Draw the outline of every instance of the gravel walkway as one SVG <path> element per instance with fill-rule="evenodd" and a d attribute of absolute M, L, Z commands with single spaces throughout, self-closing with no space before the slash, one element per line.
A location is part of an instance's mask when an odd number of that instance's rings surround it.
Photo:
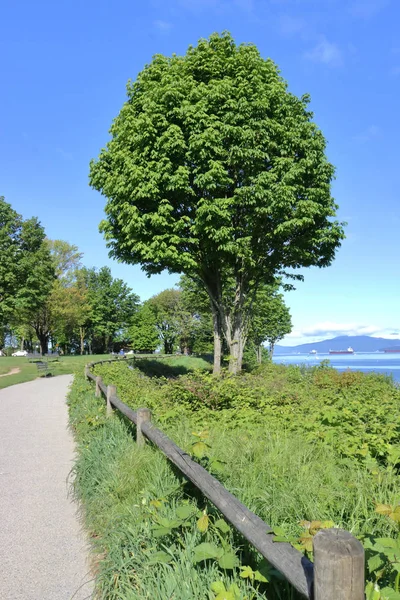
<path fill-rule="evenodd" d="M 87 558 L 87 547 L 77 513 L 77 507 L 68 496 L 68 477 L 72 464 L 74 449 L 72 437 L 67 427 L 68 419 L 65 397 L 73 376 L 65 375 L 53 378 L 41 379 L 0 390 L 0 599 L 6 600 L 83 600 L 92 596 L 92 585 Z"/>

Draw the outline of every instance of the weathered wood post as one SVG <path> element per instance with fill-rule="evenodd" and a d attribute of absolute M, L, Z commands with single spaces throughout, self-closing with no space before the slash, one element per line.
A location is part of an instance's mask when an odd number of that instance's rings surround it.
<path fill-rule="evenodd" d="M 108 385 L 107 388 L 107 402 L 106 413 L 107 417 L 111 417 L 113 413 L 113 411 L 112 406 L 110 401 L 111 397 L 116 395 L 116 386 L 112 385 Z"/>
<path fill-rule="evenodd" d="M 361 543 L 348 532 L 340 529 L 326 529 L 317 533 L 313 540 L 314 562 L 314 600 L 364 600 L 365 579 L 364 574 L 364 549 Z"/>
<path fill-rule="evenodd" d="M 147 408 L 139 408 L 137 411 L 137 435 L 136 439 L 138 447 L 144 447 L 145 441 L 141 428 L 142 424 L 145 422 L 151 421 L 151 411 Z"/>
<path fill-rule="evenodd" d="M 99 376 L 97 376 L 95 380 L 96 387 L 95 390 L 95 395 L 96 397 L 100 397 L 101 396 L 101 392 L 100 385 L 102 382 L 102 378 Z"/>
<path fill-rule="evenodd" d="M 84 370 L 84 375 L 86 380 L 88 379 L 89 367 L 88 365 L 85 365 Z"/>

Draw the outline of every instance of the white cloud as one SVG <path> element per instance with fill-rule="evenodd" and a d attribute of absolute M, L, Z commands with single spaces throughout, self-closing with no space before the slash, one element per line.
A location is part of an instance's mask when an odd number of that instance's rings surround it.
<path fill-rule="evenodd" d="M 378 126 L 374 125 L 371 125 L 364 130 L 364 131 L 357 135 L 352 138 L 356 141 L 360 142 L 365 143 L 377 138 L 381 134 L 381 130 Z"/>
<path fill-rule="evenodd" d="M 350 14 L 356 17 L 364 19 L 369 19 L 377 14 L 387 6 L 390 2 L 390 0 L 357 0 L 350 3 L 349 10 Z"/>
<path fill-rule="evenodd" d="M 314 62 L 324 64 L 332 67 L 336 67 L 341 66 L 343 62 L 343 58 L 342 53 L 338 46 L 334 43 L 330 42 L 323 36 L 318 44 L 313 48 L 305 53 L 304 56 L 305 58 Z"/>
<path fill-rule="evenodd" d="M 180 6 L 195 13 L 212 10 L 217 13 L 224 14 L 234 11 L 238 9 L 244 12 L 250 13 L 253 12 L 255 0 L 179 0 Z"/>
<path fill-rule="evenodd" d="M 157 20 L 153 22 L 154 27 L 159 30 L 165 32 L 170 31 L 173 25 L 169 22 L 161 20 Z"/>
<path fill-rule="evenodd" d="M 285 339 L 281 345 L 294 345 L 311 342 L 310 343 L 332 338 L 339 336 L 346 336 L 367 335 L 373 337 L 381 337 L 395 339 L 399 339 L 400 332 L 393 328 L 383 328 L 377 325 L 370 325 L 355 323 L 344 323 L 327 321 L 318 323 L 312 326 L 301 328 L 295 328 Z"/>
<path fill-rule="evenodd" d="M 302 34 L 306 31 L 307 27 L 307 23 L 303 18 L 299 17 L 295 17 L 288 14 L 284 14 L 279 17 L 279 29 L 282 34 L 286 36 L 290 36 L 295 35 Z"/>

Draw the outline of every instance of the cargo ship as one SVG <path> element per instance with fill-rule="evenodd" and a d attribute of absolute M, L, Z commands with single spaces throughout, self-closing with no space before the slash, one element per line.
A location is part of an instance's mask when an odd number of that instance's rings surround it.
<path fill-rule="evenodd" d="M 383 352 L 386 353 L 400 353 L 400 347 L 389 347 L 391 348 L 387 348 L 383 349 Z"/>
<path fill-rule="evenodd" d="M 348 349 L 346 350 L 329 350 L 329 354 L 346 354 L 344 355 L 350 354 L 354 354 L 354 351 L 352 347 L 348 347 Z"/>

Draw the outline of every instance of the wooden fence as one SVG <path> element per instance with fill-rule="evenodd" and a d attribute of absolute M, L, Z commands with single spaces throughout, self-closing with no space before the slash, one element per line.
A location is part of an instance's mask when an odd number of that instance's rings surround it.
<path fill-rule="evenodd" d="M 273 533 L 271 527 L 233 496 L 222 484 L 163 433 L 152 424 L 150 409 L 140 408 L 134 411 L 119 399 L 115 385 L 106 385 L 100 377 L 91 372 L 92 367 L 115 360 L 90 363 L 85 367 L 85 376 L 96 383 L 96 396 L 103 394 L 106 399 L 108 417 L 116 409 L 137 426 L 137 445 L 144 445 L 144 436 L 158 447 L 168 458 L 214 505 L 224 516 L 258 551 L 269 563 L 279 570 L 300 594 L 311 600 L 363 600 L 365 583 L 364 570 L 364 550 L 362 544 L 348 532 L 340 529 L 320 530 L 313 539 L 314 563 L 310 562 L 304 555 L 287 543 L 273 541 Z"/>

